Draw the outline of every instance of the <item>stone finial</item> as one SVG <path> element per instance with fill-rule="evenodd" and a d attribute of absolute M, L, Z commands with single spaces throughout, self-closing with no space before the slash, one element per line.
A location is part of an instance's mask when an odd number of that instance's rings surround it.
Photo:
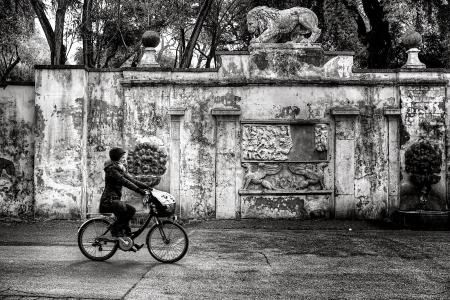
<path fill-rule="evenodd" d="M 422 44 L 422 39 L 421 35 L 417 32 L 413 31 L 410 31 L 403 36 L 401 41 L 402 43 L 408 50 L 412 48 L 420 48 Z"/>
<path fill-rule="evenodd" d="M 154 31 L 149 30 L 145 32 L 144 33 L 142 37 L 142 43 L 144 47 L 148 47 L 155 48 L 159 45 L 160 41 L 160 37 L 159 33 Z"/>
<path fill-rule="evenodd" d="M 422 38 L 420 34 L 417 32 L 414 31 L 406 33 L 402 39 L 402 44 L 408 49 L 407 52 L 408 56 L 406 64 L 401 67 L 404 68 L 408 68 L 413 69 L 418 68 L 416 69 L 426 68 L 425 64 L 424 64 L 419 60 L 418 53 L 420 52 L 419 48 L 421 47 L 422 43 Z"/>
<path fill-rule="evenodd" d="M 156 52 L 155 48 L 159 45 L 160 40 L 160 36 L 159 33 L 154 31 L 149 30 L 145 32 L 144 33 L 142 37 L 142 43 L 144 47 L 144 52 L 142 57 L 138 65 L 140 67 L 160 67 L 160 66 L 156 60 Z"/>
<path fill-rule="evenodd" d="M 315 42 L 321 33 L 321 29 L 318 28 L 318 19 L 315 13 L 308 8 L 298 7 L 282 10 L 266 7 L 268 6 L 258 6 L 249 11 L 247 15 L 248 32 L 254 36 L 250 43 L 276 43 L 291 42 L 309 45 Z M 310 33 L 309 39 L 305 36 Z"/>

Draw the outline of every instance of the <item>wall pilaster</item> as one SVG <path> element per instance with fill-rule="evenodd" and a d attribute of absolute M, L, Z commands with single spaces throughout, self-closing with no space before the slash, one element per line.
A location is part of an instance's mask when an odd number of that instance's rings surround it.
<path fill-rule="evenodd" d="M 355 124 L 360 110 L 353 108 L 332 108 L 330 113 L 334 116 L 335 122 L 335 218 L 342 218 L 354 216 L 356 207 L 355 192 Z"/>
<path fill-rule="evenodd" d="M 240 110 L 232 109 L 213 109 L 212 114 L 216 120 L 216 209 L 216 218 L 221 219 L 231 219 L 233 218 L 240 219 L 241 213 L 240 203 L 238 191 L 239 184 L 237 171 L 240 159 L 239 152 L 239 135 L 240 129 L 239 122 Z"/>

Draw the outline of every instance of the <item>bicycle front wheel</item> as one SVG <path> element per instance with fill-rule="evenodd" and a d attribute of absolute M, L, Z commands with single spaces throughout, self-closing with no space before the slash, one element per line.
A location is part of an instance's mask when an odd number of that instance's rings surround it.
<path fill-rule="evenodd" d="M 118 248 L 118 243 L 112 239 L 110 228 L 111 223 L 104 219 L 93 219 L 84 223 L 80 228 L 78 234 L 78 244 L 79 248 L 83 254 L 88 258 L 95 261 L 103 261 L 108 259 L 114 255 Z"/>
<path fill-rule="evenodd" d="M 153 258 L 163 263 L 172 263 L 177 261 L 184 257 L 187 252 L 189 244 L 188 236 L 183 228 L 179 225 L 169 220 L 165 220 L 158 224 L 153 225 L 150 229 L 146 239 L 148 249 Z"/>

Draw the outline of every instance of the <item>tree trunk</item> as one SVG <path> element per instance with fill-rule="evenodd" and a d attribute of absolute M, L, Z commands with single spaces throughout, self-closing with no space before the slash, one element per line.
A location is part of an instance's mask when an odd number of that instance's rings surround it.
<path fill-rule="evenodd" d="M 11 63 L 1 75 L 0 82 L 0 87 L 6 87 L 7 85 L 6 80 L 8 77 L 8 76 L 19 62 L 20 62 L 21 59 L 18 52 L 17 45 L 15 45 L 15 49 L 16 57 L 14 61 L 14 62 Z"/>
<path fill-rule="evenodd" d="M 215 56 L 216 49 L 217 47 L 216 43 L 217 37 L 217 31 L 215 30 L 214 29 L 213 34 L 211 40 L 211 44 L 210 51 L 206 60 L 205 68 L 210 68 L 211 62 L 212 60 Z"/>
<path fill-rule="evenodd" d="M 180 65 L 181 68 L 189 68 L 192 60 L 193 52 L 202 28 L 204 22 L 211 8 L 212 4 L 214 0 L 204 0 L 198 16 L 192 33 L 188 43 L 186 49 L 183 54 Z"/>
<path fill-rule="evenodd" d="M 181 67 L 181 60 L 184 54 L 186 46 L 185 43 L 185 32 L 184 28 L 180 27 L 180 34 L 179 43 L 177 47 L 177 53 L 176 62 L 176 66 Z M 178 62 L 179 60 L 179 64 Z"/>
<path fill-rule="evenodd" d="M 91 14 L 93 2 L 92 0 L 85 0 L 83 3 L 82 24 L 82 28 L 81 30 L 82 34 L 83 46 L 83 62 L 86 67 L 94 67 L 93 55 L 92 26 Z"/>
<path fill-rule="evenodd" d="M 65 15 L 67 8 L 68 4 L 68 0 L 58 0 L 57 3 L 58 6 L 56 11 L 55 26 L 55 38 L 54 42 L 55 56 L 54 58 L 55 64 L 62 65 L 66 62 L 66 57 L 65 48 L 63 44 L 64 24 Z"/>
<path fill-rule="evenodd" d="M 363 0 L 355 0 L 355 2 L 358 12 L 364 23 L 365 27 L 366 33 L 370 32 L 372 29 L 372 25 L 371 27 L 370 21 L 364 9 L 363 2 Z"/>
<path fill-rule="evenodd" d="M 30 2 L 37 16 L 46 37 L 47 42 L 49 46 L 51 54 L 51 61 L 52 65 L 54 64 L 55 50 L 54 44 L 55 38 L 55 34 L 49 21 L 45 13 L 45 9 L 43 4 L 42 1 L 38 0 L 30 0 Z"/>

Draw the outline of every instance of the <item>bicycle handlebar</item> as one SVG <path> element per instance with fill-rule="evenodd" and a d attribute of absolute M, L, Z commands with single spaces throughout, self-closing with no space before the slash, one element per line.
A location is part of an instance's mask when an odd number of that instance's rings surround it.
<path fill-rule="evenodd" d="M 142 200 L 144 206 L 145 206 L 151 203 L 150 198 L 152 194 L 150 189 L 146 189 L 145 192 L 145 194 Z"/>

